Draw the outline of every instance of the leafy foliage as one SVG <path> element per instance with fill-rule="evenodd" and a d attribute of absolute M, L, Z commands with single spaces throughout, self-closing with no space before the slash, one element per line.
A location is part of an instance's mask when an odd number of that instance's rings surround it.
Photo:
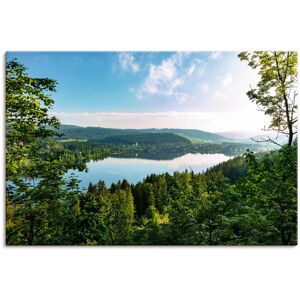
<path fill-rule="evenodd" d="M 48 127 L 58 128 L 59 124 L 58 120 L 54 117 L 49 117 L 47 112 L 54 102 L 48 93 L 55 91 L 56 83 L 55 81 L 47 78 L 43 79 L 29 77 L 26 72 L 26 68 L 14 59 L 6 64 L 6 148 L 7 149 L 6 156 L 7 161 L 6 170 L 8 179 L 19 173 L 21 167 L 25 166 L 29 155 L 35 155 L 36 150 L 35 144 L 37 140 L 46 138 L 55 135 L 55 131 L 48 129 Z"/>
<path fill-rule="evenodd" d="M 289 136 L 288 144 L 291 145 L 297 132 L 297 108 L 298 108 L 296 100 L 297 94 L 297 75 L 298 77 L 297 66 L 298 58 L 296 52 L 286 51 L 276 51 L 272 52 L 266 51 L 257 51 L 255 52 L 242 52 L 239 54 L 239 58 L 248 62 L 249 66 L 254 69 L 258 69 L 258 72 L 261 78 L 257 85 L 257 88 L 252 88 L 247 94 L 250 100 L 256 103 L 261 110 L 267 115 L 271 116 L 271 122 L 268 128 L 275 130 L 279 133 L 283 133 Z"/>

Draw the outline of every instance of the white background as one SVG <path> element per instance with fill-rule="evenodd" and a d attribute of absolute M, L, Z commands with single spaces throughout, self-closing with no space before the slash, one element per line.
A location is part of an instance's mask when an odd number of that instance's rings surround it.
<path fill-rule="evenodd" d="M 114 247 L 5 247 L 4 232 L 5 211 L 4 190 L 4 52 L 10 50 L 193 50 L 299 50 L 299 11 L 296 7 L 297 1 L 258 0 L 244 1 L 237 0 L 183 1 L 152 0 L 148 1 L 90 1 L 66 1 L 11 0 L 0 2 L 1 98 L 1 171 L 1 209 L 0 290 L 0 299 L 152 299 L 280 299 L 299 299 L 299 283 L 300 255 L 299 247 Z"/>

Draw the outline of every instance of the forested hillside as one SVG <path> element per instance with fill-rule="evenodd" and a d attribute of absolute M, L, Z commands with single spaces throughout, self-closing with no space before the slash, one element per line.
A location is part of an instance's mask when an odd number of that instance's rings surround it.
<path fill-rule="evenodd" d="M 170 133 L 175 134 L 181 136 L 190 140 L 194 143 L 215 143 L 230 142 L 234 142 L 234 140 L 226 138 L 220 135 L 204 131 L 193 129 L 169 129 L 165 128 L 163 129 L 147 129 L 143 130 L 144 132 L 159 133 Z"/>
<path fill-rule="evenodd" d="M 118 129 L 95 127 L 82 127 L 70 125 L 60 125 L 60 132 L 64 135 L 59 139 L 66 139 L 101 140 L 109 137 L 125 135 L 138 135 L 148 133 L 160 133 L 158 134 L 167 133 L 177 135 L 188 139 L 194 143 L 216 143 L 229 142 L 233 140 L 231 140 L 219 135 L 203 131 L 198 130 L 184 129 L 138 129 Z"/>
<path fill-rule="evenodd" d="M 102 140 L 104 144 L 123 145 L 133 145 L 137 144 L 146 145 L 169 144 L 178 145 L 191 144 L 191 142 L 187 139 L 177 135 L 169 133 L 146 133 L 142 134 L 128 135 L 115 136 L 111 136 L 107 137 Z"/>

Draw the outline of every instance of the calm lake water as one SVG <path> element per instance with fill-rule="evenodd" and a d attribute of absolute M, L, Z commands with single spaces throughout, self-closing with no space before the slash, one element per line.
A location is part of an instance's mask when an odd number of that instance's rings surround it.
<path fill-rule="evenodd" d="M 155 160 L 135 158 L 125 158 L 113 157 L 105 158 L 104 160 L 92 161 L 87 164 L 88 172 L 80 172 L 76 170 L 69 170 L 67 174 L 74 173 L 81 182 L 80 184 L 81 188 L 86 188 L 91 181 L 94 184 L 101 180 L 105 182 L 108 187 L 110 184 L 119 180 L 127 179 L 131 183 L 136 183 L 152 173 L 159 174 L 167 172 L 172 175 L 174 171 L 192 170 L 196 173 L 204 171 L 208 168 L 232 158 L 223 154 L 199 154 L 201 153 L 193 154 L 189 153 L 171 160 Z"/>

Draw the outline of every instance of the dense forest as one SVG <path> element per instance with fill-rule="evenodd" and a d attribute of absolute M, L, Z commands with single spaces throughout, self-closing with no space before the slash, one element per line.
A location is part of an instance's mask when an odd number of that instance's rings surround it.
<path fill-rule="evenodd" d="M 140 144 L 144 145 L 155 144 L 167 144 L 180 145 L 191 144 L 191 142 L 187 139 L 183 137 L 170 133 L 143 133 L 145 134 L 128 135 L 114 136 L 110 136 L 103 139 L 103 143 L 118 145 L 135 145 Z"/>
<path fill-rule="evenodd" d="M 220 151 L 238 149 L 236 144 L 224 141 L 218 144 L 204 143 L 196 145 L 182 135 L 175 138 L 185 142 L 178 149 L 174 144 L 174 132 L 159 133 L 170 138 L 173 143 L 124 146 L 123 142 L 104 144 L 91 137 L 82 137 L 83 141 L 69 141 L 73 136 L 61 136 L 60 125 L 57 119 L 49 116 L 48 110 L 54 103 L 51 93 L 55 92 L 57 81 L 46 78 L 33 78 L 28 75 L 25 67 L 16 60 L 7 62 L 6 75 L 6 244 L 11 245 L 293 245 L 297 244 L 297 114 L 296 95 L 292 93 L 297 81 L 297 55 L 293 52 L 241 52 L 239 58 L 243 61 L 247 61 L 250 67 L 258 69 L 261 80 L 256 88 L 248 92 L 249 99 L 257 103 L 273 119 L 269 128 L 288 135 L 288 144 L 277 145 L 279 149 L 258 154 L 243 148 L 244 154 L 209 169 L 205 173 L 177 172 L 173 174 L 151 175 L 136 184 L 131 184 L 125 180 L 112 184 L 109 188 L 101 180 L 95 185 L 90 184 L 87 191 L 80 190 L 76 177 L 65 178 L 65 172 L 70 168 L 84 169 L 87 161 L 96 157 L 100 159 L 112 155 L 129 155 L 137 151 L 142 155 L 152 152 L 177 154 L 183 151 Z M 158 132 L 139 132 L 132 135 L 147 137 Z M 119 132 L 114 136 L 118 141 L 129 138 Z M 28 183 L 23 177 L 40 179 L 33 183 Z M 270 94 L 270 90 L 275 91 L 275 97 Z"/>

